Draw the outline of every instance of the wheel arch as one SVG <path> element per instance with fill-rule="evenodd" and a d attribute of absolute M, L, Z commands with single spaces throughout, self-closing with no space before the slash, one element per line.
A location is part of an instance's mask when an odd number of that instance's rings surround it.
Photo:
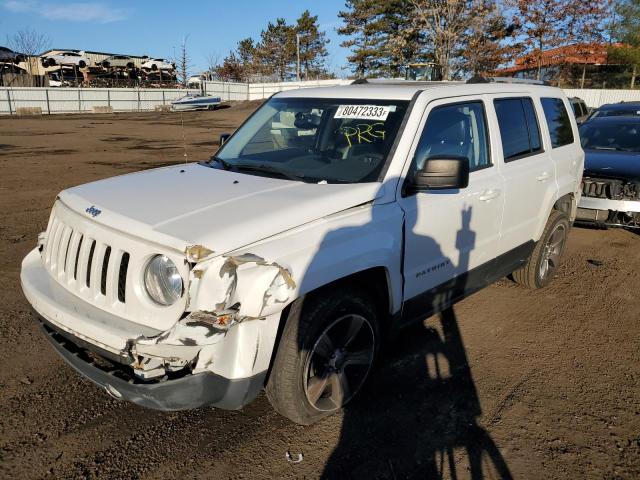
<path fill-rule="evenodd" d="M 299 296 L 291 302 L 282 310 L 267 372 L 265 379 L 265 386 L 269 379 L 273 365 L 279 349 L 281 338 L 292 308 L 303 308 L 305 300 L 318 295 L 329 294 L 332 290 L 350 288 L 362 288 L 372 293 L 376 306 L 376 310 L 380 312 L 382 321 L 380 325 L 383 337 L 391 327 L 393 299 L 390 274 L 386 266 L 376 266 L 359 271 L 337 279 L 318 287 Z"/>
<path fill-rule="evenodd" d="M 577 208 L 577 201 L 573 193 L 569 193 L 564 195 L 557 199 L 553 206 L 553 210 L 561 211 L 566 214 L 569 218 L 572 223 L 575 219 Z"/>

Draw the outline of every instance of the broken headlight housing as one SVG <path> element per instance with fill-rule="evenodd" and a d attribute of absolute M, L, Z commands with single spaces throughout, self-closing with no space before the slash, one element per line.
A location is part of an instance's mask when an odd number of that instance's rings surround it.
<path fill-rule="evenodd" d="M 147 264 L 144 273 L 144 281 L 145 289 L 150 298 L 157 303 L 164 306 L 168 306 L 173 304 L 182 296 L 183 290 L 183 281 L 176 266 L 171 259 L 164 255 L 155 255 Z"/>

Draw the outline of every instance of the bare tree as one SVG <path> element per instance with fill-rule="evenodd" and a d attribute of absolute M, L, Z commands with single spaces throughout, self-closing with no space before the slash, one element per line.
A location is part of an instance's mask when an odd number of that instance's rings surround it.
<path fill-rule="evenodd" d="M 32 29 L 25 29 L 17 32 L 11 37 L 7 36 L 7 45 L 13 50 L 25 56 L 25 62 L 26 68 L 29 74 L 34 75 L 38 75 L 38 66 L 39 56 L 46 50 L 50 48 L 51 41 L 49 37 L 43 34 L 39 33 Z"/>
<path fill-rule="evenodd" d="M 414 18 L 418 28 L 423 32 L 427 43 L 431 45 L 433 56 L 438 64 L 442 66 L 444 79 L 449 80 L 454 72 L 456 55 L 468 25 L 469 15 L 469 0 L 409 0 L 414 8 L 415 16 Z"/>
<path fill-rule="evenodd" d="M 207 76 L 207 80 L 213 80 L 216 75 L 217 75 L 217 71 L 220 66 L 221 62 L 220 63 L 221 55 L 216 52 L 212 52 L 207 54 L 206 58 L 207 70 L 206 74 Z"/>
<path fill-rule="evenodd" d="M 186 35 L 181 43 L 178 55 L 172 60 L 176 65 L 178 83 L 180 83 L 183 87 L 187 87 L 190 75 L 190 71 L 192 68 L 191 60 L 188 54 L 187 45 L 187 41 L 190 35 Z"/>

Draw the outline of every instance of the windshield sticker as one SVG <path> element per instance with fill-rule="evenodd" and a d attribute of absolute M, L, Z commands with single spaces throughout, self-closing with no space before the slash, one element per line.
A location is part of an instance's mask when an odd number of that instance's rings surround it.
<path fill-rule="evenodd" d="M 385 121 L 390 111 L 391 111 L 389 106 L 364 105 L 340 105 L 337 109 L 334 118 L 339 119 L 367 119 Z"/>
<path fill-rule="evenodd" d="M 340 127 L 340 131 L 345 137 L 350 148 L 353 144 L 372 143 L 377 139 L 384 140 L 385 137 L 384 122 L 377 122 L 372 124 L 360 124 L 353 126 Z"/>

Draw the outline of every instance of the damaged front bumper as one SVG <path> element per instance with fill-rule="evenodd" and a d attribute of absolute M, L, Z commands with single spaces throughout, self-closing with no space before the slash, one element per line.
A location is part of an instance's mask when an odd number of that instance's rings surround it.
<path fill-rule="evenodd" d="M 22 288 L 57 352 L 80 373 L 107 390 L 112 396 L 152 408 L 167 410 L 187 409 L 207 404 L 222 408 L 239 408 L 253 399 L 263 386 L 272 353 L 280 317 L 279 312 L 259 318 L 224 325 L 224 317 L 203 311 L 192 312 L 175 323 L 170 329 L 163 331 L 126 320 L 77 297 L 52 278 L 43 267 L 38 250 L 33 250 L 23 261 L 21 275 Z"/>
<path fill-rule="evenodd" d="M 59 330 L 34 311 L 34 316 L 38 321 L 46 337 L 60 356 L 79 373 L 107 391 L 113 398 L 129 401 L 147 408 L 169 411 L 191 409 L 206 405 L 227 409 L 239 409 L 257 396 L 264 385 L 266 371 L 248 378 L 228 379 L 208 371 L 196 374 L 187 373 L 170 376 L 149 382 L 144 382 L 133 375 L 130 368 L 112 361 L 107 356 L 107 352 L 86 348 L 86 343 Z"/>
<path fill-rule="evenodd" d="M 582 196 L 577 210 L 576 223 L 585 223 L 605 227 L 617 227 L 640 228 L 640 201 L 630 200 L 615 200 Z"/>

